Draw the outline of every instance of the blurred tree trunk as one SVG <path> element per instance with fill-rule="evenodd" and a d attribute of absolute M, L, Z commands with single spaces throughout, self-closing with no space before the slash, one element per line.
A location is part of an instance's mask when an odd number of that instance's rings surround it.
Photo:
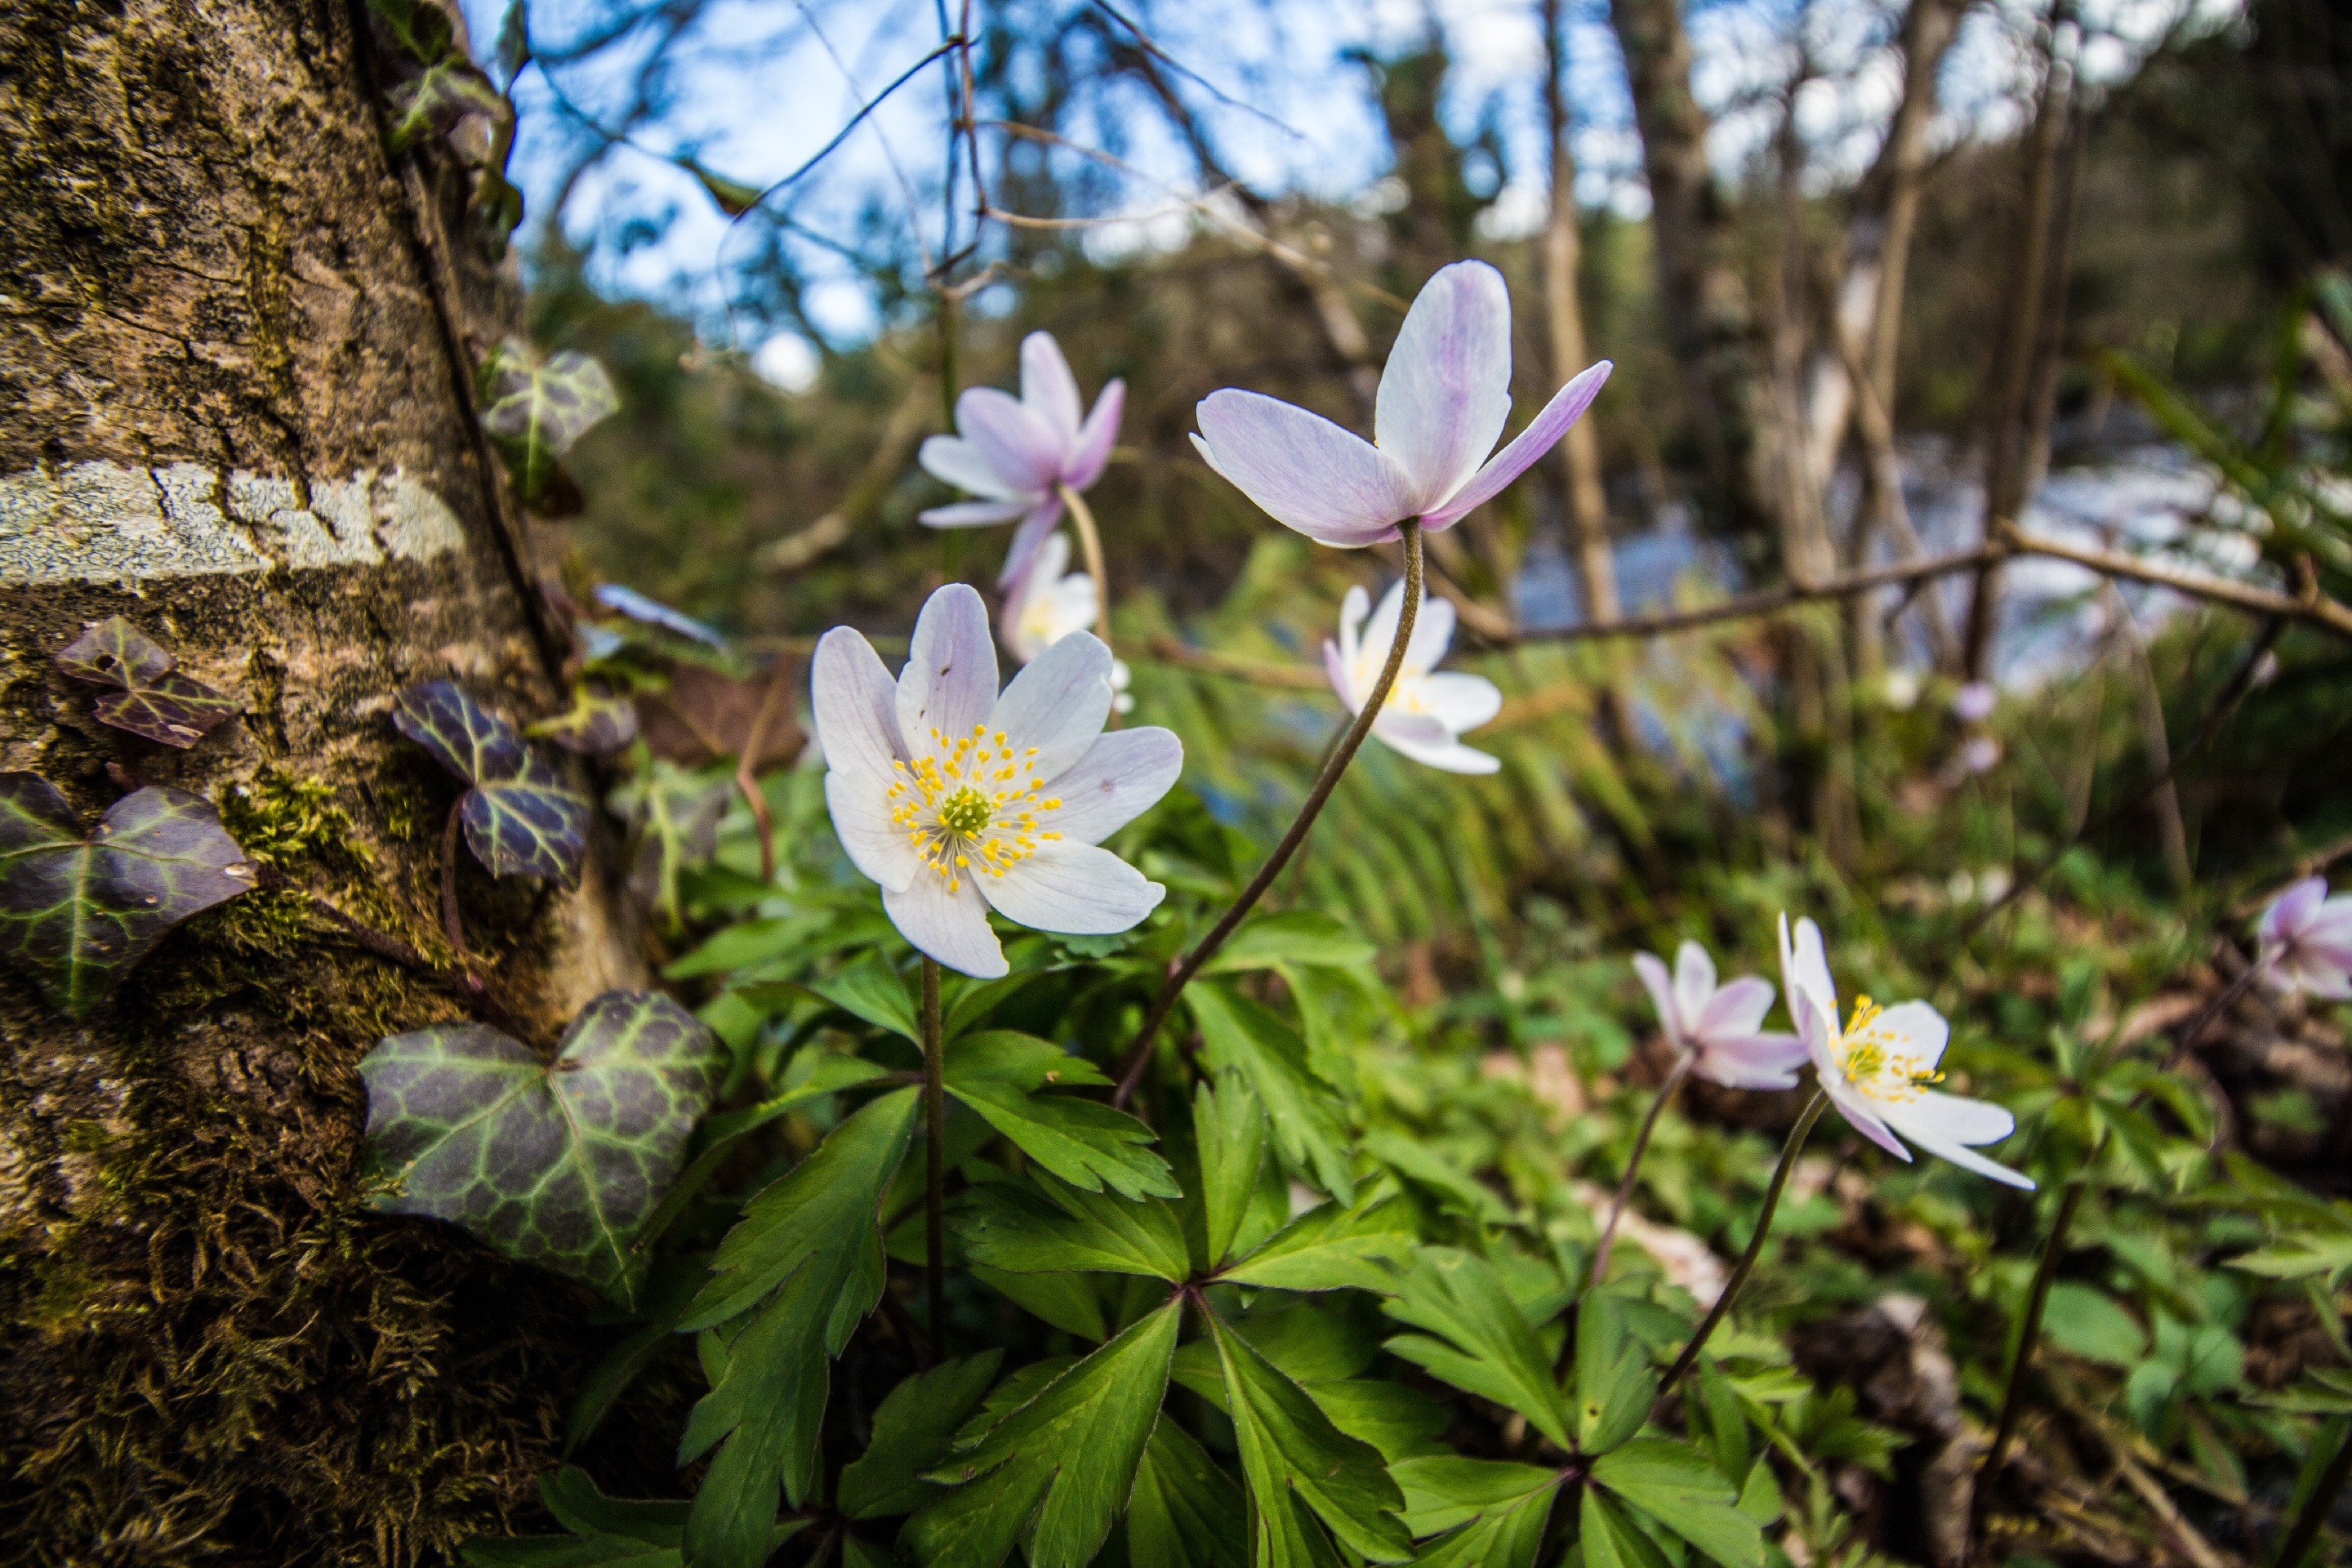
<path fill-rule="evenodd" d="M 355 0 L 17 0 L 0 13 L 0 405 L 1 767 L 38 772 L 93 815 L 132 776 L 201 793 L 277 881 L 185 924 L 87 1020 L 60 1017 L 14 971 L 0 974 L 0 1529 L 16 1562 L 408 1563 L 505 1518 L 550 1456 L 570 1381 L 589 1347 L 575 1294 L 550 1278 L 501 1265 L 455 1230 L 370 1215 L 359 1173 L 364 1099 L 352 1066 L 381 1036 L 458 1016 L 447 993 L 356 946 L 305 900 L 315 896 L 427 953 L 448 954 L 435 917 L 439 829 L 451 785 L 387 723 L 390 697 L 408 682 L 446 674 L 519 718 L 555 705 L 562 647 L 471 403 L 472 359 L 512 295 L 467 237 L 459 170 L 388 160 L 378 106 L 389 61 Z M 641 973 L 594 855 L 581 890 L 549 895 L 464 874 L 471 935 L 507 1009 L 549 1035 L 583 999 Z M 122 614 L 245 710 L 189 752 L 166 752 L 91 723 L 88 691 L 55 676 L 49 660 L 88 622 Z"/>

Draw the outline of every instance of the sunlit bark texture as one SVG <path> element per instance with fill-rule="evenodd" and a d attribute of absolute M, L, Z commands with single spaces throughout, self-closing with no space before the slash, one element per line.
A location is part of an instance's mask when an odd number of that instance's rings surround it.
<path fill-rule="evenodd" d="M 392 694 L 413 680 L 447 676 L 520 720 L 551 710 L 556 646 L 474 427 L 466 362 L 500 293 L 468 230 L 456 176 L 389 161 L 375 105 L 390 57 L 344 0 L 19 0 L 0 8 L 0 768 L 38 773 L 92 816 L 135 781 L 187 788 L 213 802 L 271 884 L 189 921 L 85 1020 L 66 1020 L 14 971 L 0 977 L 0 1559 L 38 1563 L 382 1563 L 428 1558 L 522 1503 L 587 1347 L 568 1288 L 496 1260 L 454 1230 L 372 1215 L 361 1174 L 359 1058 L 383 1035 L 459 1016 L 448 989 L 341 934 L 315 899 L 440 962 L 451 956 L 436 915 L 439 834 L 451 787 L 387 722 Z M 469 862 L 459 881 L 478 963 L 510 1014 L 548 1033 L 593 993 L 636 975 L 593 857 L 580 891 L 489 882 Z M 90 621 L 128 616 L 244 711 L 186 752 L 92 723 L 89 688 L 59 678 L 50 658 Z"/>

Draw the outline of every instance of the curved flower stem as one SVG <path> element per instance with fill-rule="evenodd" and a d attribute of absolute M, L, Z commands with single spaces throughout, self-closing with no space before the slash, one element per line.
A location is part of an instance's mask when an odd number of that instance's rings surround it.
<path fill-rule="evenodd" d="M 946 1122 L 940 965 L 927 955 L 921 961 L 921 1016 L 926 1123 L 925 1257 L 929 1338 L 935 1352 L 943 1350 L 945 1327 L 944 1217 L 945 1185 L 944 1145 Z"/>
<path fill-rule="evenodd" d="M 1660 1383 L 1661 1400 L 1691 1368 L 1710 1335 L 1727 1315 L 1753 1270 L 1800 1150 L 1828 1103 L 1826 1090 L 1817 1089 L 1787 1138 L 1749 1243 L 1718 1298 Z"/>
<path fill-rule="evenodd" d="M 1589 1282 L 1598 1284 L 1604 1277 L 1617 1231 L 1635 1184 L 1643 1159 L 1661 1115 L 1687 1076 L 1696 1056 L 1683 1050 L 1643 1118 L 1598 1241 L 1589 1276 Z"/>
<path fill-rule="evenodd" d="M 2030 1289 L 1991 1440 L 1972 1487 L 1966 1542 L 1968 1557 L 1973 1558 L 1987 1490 L 2003 1462 L 2004 1453 L 2021 1410 L 2022 1390 L 2066 1237 L 2086 1190 L 2087 1180 L 2079 1175 L 2066 1184 L 2050 1226 Z M 2099 1152 L 2095 1148 L 2091 1159 L 2095 1162 Z"/>
<path fill-rule="evenodd" d="M 1181 992 L 1265 894 L 1301 845 L 1339 779 L 1371 729 L 1399 674 L 1411 640 L 1423 591 L 1423 538 L 1418 520 L 1407 520 L 1399 525 L 1404 550 L 1406 574 L 1399 625 L 1382 671 L 1364 705 L 1316 779 L 1297 816 L 1262 868 L 1217 922 L 1164 981 L 1129 1047 L 1112 1103 L 1124 1110 L 1139 1087 L 1158 1034 Z"/>
<path fill-rule="evenodd" d="M 1097 595 L 1096 631 L 1107 645 L 1110 639 L 1109 591 L 1103 552 L 1095 517 L 1078 490 L 1066 482 L 1058 486 L 1059 494 L 1070 514 L 1078 536 L 1083 562 L 1095 584 Z"/>

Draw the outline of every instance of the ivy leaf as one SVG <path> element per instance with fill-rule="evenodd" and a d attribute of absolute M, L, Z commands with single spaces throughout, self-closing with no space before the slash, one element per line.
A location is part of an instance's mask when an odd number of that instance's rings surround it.
<path fill-rule="evenodd" d="M 1150 1129 L 1131 1115 L 1086 1099 L 1053 1093 L 1026 1094 L 1010 1083 L 986 1078 L 968 1078 L 960 1082 L 950 1077 L 948 1090 L 1052 1174 L 1082 1190 L 1098 1193 L 1106 1184 L 1128 1199 L 1180 1196 L 1180 1190 L 1166 1162 L 1147 1146 L 1154 1140 Z"/>
<path fill-rule="evenodd" d="M 176 671 L 173 657 L 123 617 L 114 616 L 94 625 L 54 658 L 58 668 L 71 678 L 117 689 L 95 700 L 92 712 L 103 723 L 181 750 L 193 746 L 213 729 L 240 710 L 236 701 Z"/>
<path fill-rule="evenodd" d="M 1561 1479 L 1557 1469 L 1446 1455 L 1408 1458 L 1391 1467 L 1405 1500 L 1406 1522 L 1416 1536 L 1445 1535 L 1424 1547 L 1415 1560 L 1417 1568 L 1532 1568 Z"/>
<path fill-rule="evenodd" d="M 689 1564 L 756 1564 L 778 1511 L 778 1483 L 795 1507 L 814 1493 L 818 1479 L 818 1441 L 827 1394 L 829 1363 L 879 1298 L 886 1277 L 877 1224 L 879 1205 L 911 1142 L 919 1091 L 910 1087 L 874 1100 L 837 1127 L 813 1155 L 752 1199 L 711 1260 L 714 1277 L 689 1310 L 682 1328 L 718 1330 L 703 1341 L 712 1387 L 692 1410 L 678 1450 L 681 1466 L 717 1448 L 694 1500 L 687 1540 Z"/>
<path fill-rule="evenodd" d="M 940 1488 L 921 1476 L 944 1455 L 961 1426 L 982 1400 L 995 1376 L 1002 1352 L 992 1349 L 977 1355 L 951 1360 L 902 1381 L 874 1413 L 870 1439 L 863 1455 L 842 1469 L 835 1499 L 841 1513 L 863 1521 L 911 1512 L 940 1494 Z"/>
<path fill-rule="evenodd" d="M 1660 1436 L 1638 1437 L 1593 1461 L 1592 1482 L 1631 1503 L 1725 1568 L 1761 1568 L 1764 1559 L 1760 1527 L 1738 1508 L 1738 1492 L 1711 1464 L 1688 1445 Z"/>
<path fill-rule="evenodd" d="M 1299 1216 L 1240 1262 L 1222 1269 L 1220 1278 L 1229 1282 L 1303 1291 L 1356 1288 L 1382 1293 L 1395 1289 L 1393 1275 L 1384 1264 L 1409 1257 L 1419 1246 L 1405 1205 L 1388 1194 L 1351 1207 L 1327 1202 Z"/>
<path fill-rule="evenodd" d="M 1262 1103 L 1273 1129 L 1276 1149 L 1286 1170 L 1311 1178 L 1343 1204 L 1353 1201 L 1353 1186 L 1345 1109 L 1335 1089 L 1312 1073 L 1303 1039 L 1278 1016 L 1221 984 L 1195 983 L 1184 998 L 1202 1031 L 1209 1067 L 1216 1072 L 1234 1071 L 1247 1081 Z"/>
<path fill-rule="evenodd" d="M 578 754 L 600 756 L 612 753 L 629 744 L 638 734 L 638 719 L 635 704 L 627 698 L 610 695 L 582 685 L 574 689 L 572 704 L 565 712 L 527 726 L 525 733 L 533 738 L 542 739 Z"/>
<path fill-rule="evenodd" d="M 1029 1568 L 1085 1568 L 1103 1545 L 1118 1510 L 1127 1500 L 1164 1394 L 1181 1317 L 1181 1301 L 1173 1299 L 1071 1368 L 994 1426 L 983 1439 L 931 1475 L 958 1488 L 909 1521 L 905 1539 L 926 1568 L 998 1568 L 1025 1531 Z"/>
<path fill-rule="evenodd" d="M 475 1023 L 436 1026 L 382 1040 L 359 1065 L 369 1096 L 368 1136 L 376 1167 L 395 1182 L 376 1207 L 459 1223 L 504 1254 L 586 1279 L 625 1301 L 633 1295 L 635 1258 L 630 1241 L 677 1173 L 688 1140 L 717 1089 L 719 1070 L 709 1029 L 671 998 L 650 992 L 612 991 L 595 997 L 571 1024 L 551 1064 L 503 1033 Z"/>
<path fill-rule="evenodd" d="M 618 396 L 604 366 L 586 353 L 565 349 L 539 361 L 518 343 L 504 343 L 482 367 L 485 404 L 480 423 L 499 445 L 526 503 L 537 503 L 549 489 L 559 460 L 586 431 L 618 409 Z"/>
<path fill-rule="evenodd" d="M 1578 1313 L 1576 1352 L 1576 1405 L 1578 1447 L 1586 1454 L 1604 1454 L 1631 1439 L 1645 1422 L 1656 1398 L 1657 1378 L 1644 1349 L 1630 1341 L 1621 1298 L 1603 1288 L 1586 1292 Z"/>
<path fill-rule="evenodd" d="M 1085 1191 L 1045 1176 L 1037 1181 L 1045 1197 L 1009 1182 L 976 1185 L 962 1198 L 952 1217 L 958 1238 L 971 1261 L 1011 1273 L 1106 1272 L 1146 1276 L 1181 1284 L 1189 1275 L 1190 1258 L 1181 1222 L 1173 1207 L 1160 1200 L 1129 1201 L 1110 1194 Z"/>
<path fill-rule="evenodd" d="M 48 781 L 28 773 L 0 773 L 0 956 L 32 973 L 54 1005 L 74 1016 L 85 1015 L 182 920 L 253 889 L 257 873 L 208 803 L 186 791 L 147 786 L 116 802 L 87 838 L 70 805 Z"/>
<path fill-rule="evenodd" d="M 1562 1448 L 1572 1448 L 1570 1415 L 1533 1330 L 1491 1263 L 1475 1255 L 1450 1248 L 1423 1248 L 1384 1307 L 1389 1315 L 1429 1332 L 1397 1336 L 1385 1347 L 1453 1385 L 1515 1410 Z"/>
<path fill-rule="evenodd" d="M 437 680 L 409 688 L 396 698 L 393 720 L 400 732 L 429 752 L 446 770 L 472 786 L 458 806 L 467 842 L 477 858 L 498 877 L 529 876 L 576 886 L 584 854 L 590 802 L 571 791 L 551 764 L 506 721 L 487 711 L 450 681 Z"/>
<path fill-rule="evenodd" d="M 1157 1423 L 1146 1446 L 1128 1504 L 1126 1540 L 1131 1568 L 1245 1568 L 1249 1559 L 1245 1501 L 1240 1486 L 1179 1426 L 1164 1418 Z"/>
<path fill-rule="evenodd" d="M 487 75 L 462 56 L 453 54 L 428 65 L 419 76 L 397 89 L 392 95 L 398 116 L 387 132 L 387 148 L 396 156 L 415 145 L 429 134 L 446 134 L 471 113 L 496 118 L 512 111 L 505 98 Z"/>
<path fill-rule="evenodd" d="M 1206 1316 L 1218 1353 L 1256 1528 L 1253 1561 L 1276 1568 L 1328 1561 L 1328 1552 L 1310 1544 L 1293 1502 L 1313 1512 L 1349 1552 L 1376 1563 L 1402 1562 L 1412 1556 L 1411 1540 L 1398 1516 L 1404 1503 L 1377 1449 L 1339 1431 L 1309 1394 L 1213 1312 Z"/>

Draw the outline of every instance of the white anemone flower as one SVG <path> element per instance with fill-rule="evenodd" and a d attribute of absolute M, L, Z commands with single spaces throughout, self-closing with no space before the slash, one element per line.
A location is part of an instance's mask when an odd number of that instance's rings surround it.
<path fill-rule="evenodd" d="M 2259 961 L 2278 985 L 2333 1000 L 2352 999 L 2352 894 L 2329 898 L 2326 878 L 2315 876 L 2295 882 L 2281 892 L 2263 912 L 2259 924 Z"/>
<path fill-rule="evenodd" d="M 1181 742 L 1165 728 L 1103 731 L 1113 697 L 1109 649 L 1088 632 L 1071 633 L 1046 649 L 998 694 L 996 659 L 983 602 L 969 584 L 950 584 L 933 594 L 919 616 L 906 666 L 895 682 L 864 637 L 838 626 L 820 640 L 812 668 L 813 700 L 832 824 L 852 862 L 882 888 L 885 910 L 913 946 L 946 966 L 982 979 L 1004 975 L 1008 967 L 987 917 L 990 910 L 1033 929 L 1079 935 L 1121 932 L 1141 921 L 1166 892 L 1098 843 L 1164 796 L 1181 769 Z"/>
<path fill-rule="evenodd" d="M 998 582 L 1007 587 L 1023 582 L 1063 512 L 1062 486 L 1082 492 L 1099 479 L 1113 447 L 1123 409 L 1124 383 L 1116 379 L 1107 384 L 1082 419 L 1079 390 L 1066 360 L 1050 333 L 1031 332 L 1022 342 L 1020 398 L 991 386 L 966 389 L 956 401 L 957 435 L 929 437 L 919 450 L 919 462 L 931 475 L 980 499 L 925 510 L 919 521 L 938 528 L 974 527 L 1020 520 Z"/>
<path fill-rule="evenodd" d="M 1858 997 L 1851 1018 L 1840 1027 L 1835 988 L 1829 973 L 1820 931 L 1809 917 L 1797 921 L 1793 941 L 1786 914 L 1780 921 L 1780 949 L 1788 1005 L 1814 1065 L 1821 1086 L 1850 1123 L 1885 1151 L 1908 1163 L 1912 1157 L 1904 1139 L 1948 1162 L 2006 1184 L 2029 1190 L 2036 1185 L 2029 1177 L 1977 1154 L 1971 1146 L 1996 1143 L 2016 1128 L 2012 1113 L 1991 1102 L 1946 1093 L 1931 1087 L 1944 1078 L 1937 1066 L 1948 1042 L 1948 1024 L 1929 1004 L 1915 1000 L 1881 1010 L 1868 996 Z"/>
<path fill-rule="evenodd" d="M 1098 594 L 1090 574 L 1066 572 L 1070 552 L 1068 536 L 1057 531 L 1046 539 L 1025 581 L 1007 595 L 999 626 L 1006 645 L 1024 666 L 1065 637 L 1094 626 L 1098 617 Z M 1114 659 L 1111 678 L 1115 692 L 1114 711 L 1123 714 L 1132 710 L 1135 700 L 1127 693 L 1132 675 L 1124 661 Z"/>
<path fill-rule="evenodd" d="M 1733 1089 L 1780 1089 L 1793 1087 L 1809 1053 L 1797 1036 L 1760 1030 L 1775 995 L 1769 983 L 1755 975 L 1743 975 L 1719 986 L 1714 960 L 1698 942 L 1686 940 L 1680 946 L 1672 974 L 1662 959 L 1649 952 L 1635 953 L 1632 963 L 1655 1006 L 1670 1046 L 1691 1058 L 1690 1069 L 1705 1079 Z"/>
<path fill-rule="evenodd" d="M 1499 759 L 1461 743 L 1459 734 L 1492 721 L 1502 708 L 1502 695 L 1495 684 L 1479 676 L 1433 670 L 1447 651 L 1456 619 L 1452 604 L 1424 597 L 1397 678 L 1373 724 L 1371 734 L 1405 756 L 1430 766 L 1459 773 L 1492 773 L 1500 768 Z M 1349 711 L 1359 714 L 1376 687 L 1395 639 L 1402 614 L 1403 585 L 1401 581 L 1391 587 L 1367 622 L 1369 597 L 1362 586 L 1351 586 L 1342 603 L 1338 641 L 1324 641 L 1326 673 Z"/>

